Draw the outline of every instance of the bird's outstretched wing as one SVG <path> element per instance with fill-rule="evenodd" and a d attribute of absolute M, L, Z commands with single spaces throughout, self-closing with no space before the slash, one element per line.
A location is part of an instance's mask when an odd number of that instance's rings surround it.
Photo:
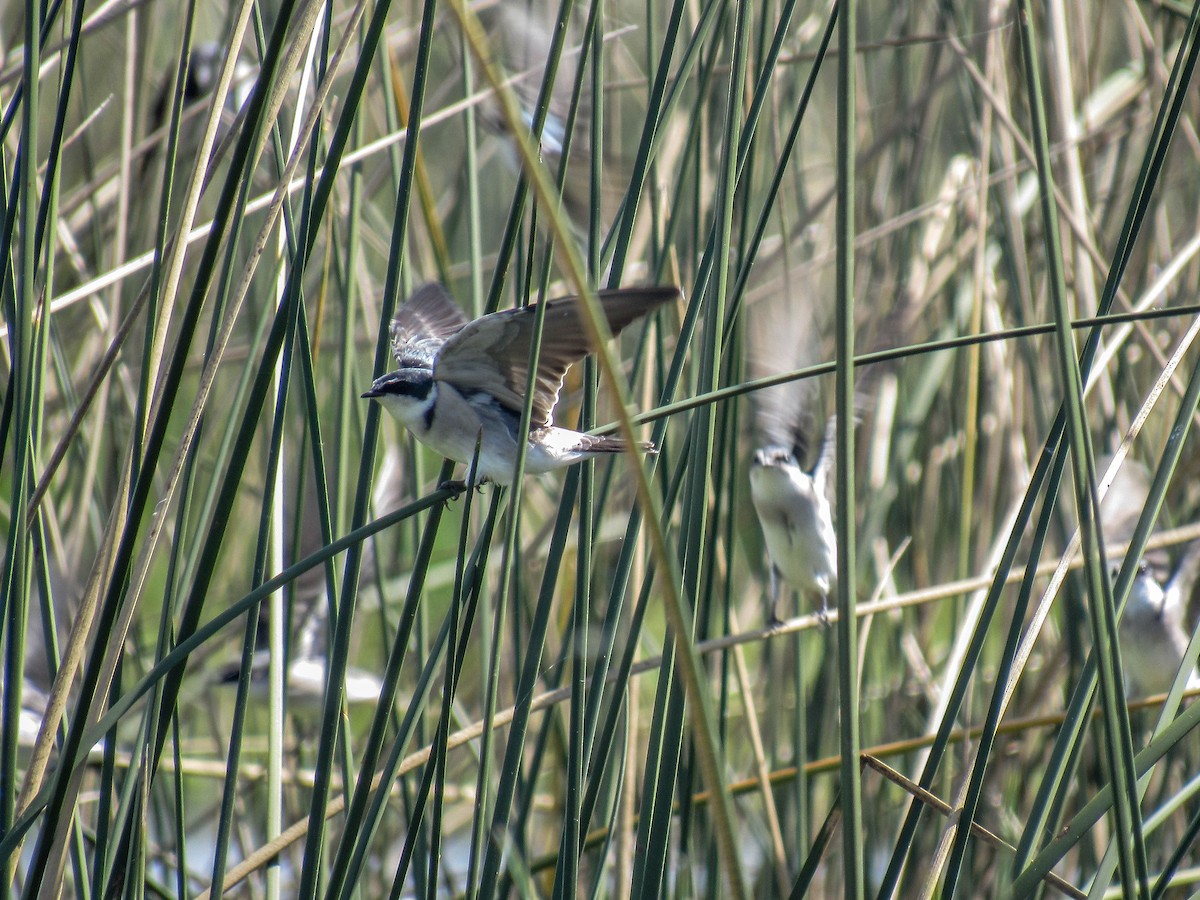
<path fill-rule="evenodd" d="M 837 416 L 832 414 L 827 421 L 825 430 L 817 461 L 813 471 L 813 477 L 816 488 L 822 495 L 827 495 L 828 479 L 834 468 L 837 448 Z"/>
<path fill-rule="evenodd" d="M 434 355 L 446 340 L 468 323 L 468 319 L 443 286 L 437 283 L 429 283 L 417 289 L 397 310 L 390 324 L 391 346 L 400 368 L 417 367 L 432 367 Z"/>
<path fill-rule="evenodd" d="M 760 298 L 752 307 L 749 323 L 748 357 L 751 374 L 756 378 L 771 376 L 814 364 L 820 359 L 819 326 L 812 300 L 802 292 L 793 292 L 781 283 Z M 820 394 L 814 378 L 786 382 L 753 393 L 757 446 L 790 448 L 798 465 L 804 468 L 811 464 L 808 458 L 815 445 L 819 445 L 820 411 Z"/>
<path fill-rule="evenodd" d="M 446 340 L 438 356 L 433 377 L 463 390 L 483 390 L 495 396 L 503 405 L 518 413 L 523 409 L 526 387 L 530 382 L 528 368 L 530 348 L 535 330 L 537 311 L 536 305 L 491 314 L 477 319 Z M 534 428 L 549 424 L 567 369 L 593 349 L 584 325 L 580 299 L 567 297 L 547 302 L 534 388 L 531 424 Z M 597 295 L 611 334 L 615 335 L 640 316 L 681 296 L 676 287 L 650 287 L 600 291 Z"/>

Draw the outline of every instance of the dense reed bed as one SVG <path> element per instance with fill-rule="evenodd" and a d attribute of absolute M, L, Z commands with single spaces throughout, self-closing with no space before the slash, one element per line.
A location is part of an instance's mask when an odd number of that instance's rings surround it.
<path fill-rule="evenodd" d="M 0 520 L 3 526 L 0 856 L 7 891 L 25 897 L 794 896 L 1171 896 L 1195 881 L 1197 706 L 1183 697 L 1198 651 L 1195 608 L 1180 611 L 1184 654 L 1165 700 L 1126 697 L 1132 632 L 1118 623 L 1130 590 L 1167 575 L 1196 537 L 1197 300 L 1200 200 L 1196 10 L 1178 2 L 931 4 L 585 0 L 546 2 L 9 3 L 0 3 Z M 414 287 L 441 280 L 470 315 L 608 287 L 674 283 L 683 294 L 569 373 L 555 416 L 567 426 L 655 441 L 659 455 L 625 454 L 455 498 L 440 482 L 459 474 L 359 395 L 391 365 L 387 322 Z M 773 417 L 787 420 L 812 466 L 828 419 L 839 575 L 827 614 L 783 585 L 782 626 L 769 628 L 769 564 L 747 479 Z"/>

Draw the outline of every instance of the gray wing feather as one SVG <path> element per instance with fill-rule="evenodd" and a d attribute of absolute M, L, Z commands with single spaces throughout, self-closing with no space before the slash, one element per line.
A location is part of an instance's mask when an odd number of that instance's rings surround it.
<path fill-rule="evenodd" d="M 529 378 L 528 363 L 536 322 L 536 305 L 494 313 L 477 319 L 446 340 L 437 358 L 434 377 L 463 390 L 483 390 L 516 413 L 522 410 Z M 577 297 L 566 297 L 547 302 L 541 346 L 533 389 L 531 428 L 552 424 L 552 415 L 567 368 L 593 350 L 584 326 L 581 302 Z M 679 298 L 679 289 L 672 287 L 622 289 L 598 292 L 598 298 L 609 329 L 614 336 L 636 319 L 660 305 Z"/>
<path fill-rule="evenodd" d="M 750 344 L 749 361 L 753 377 L 766 377 L 813 364 L 819 359 L 818 337 L 819 331 L 812 305 L 805 297 L 793 297 L 792 293 L 780 284 L 779 289 L 756 303 L 750 321 Z M 804 467 L 819 420 L 820 397 L 814 378 L 784 383 L 754 393 L 755 419 L 758 446 L 793 447 L 797 462 Z"/>
<path fill-rule="evenodd" d="M 417 289 L 397 310 L 390 324 L 392 350 L 401 368 L 412 366 L 430 366 L 434 355 L 447 339 L 468 324 L 468 319 L 443 286 L 437 283 L 429 283 Z"/>
<path fill-rule="evenodd" d="M 837 416 L 832 414 L 827 421 L 824 435 L 818 458 L 813 473 L 813 477 L 816 488 L 822 495 L 826 494 L 830 474 L 835 463 L 837 444 Z"/>

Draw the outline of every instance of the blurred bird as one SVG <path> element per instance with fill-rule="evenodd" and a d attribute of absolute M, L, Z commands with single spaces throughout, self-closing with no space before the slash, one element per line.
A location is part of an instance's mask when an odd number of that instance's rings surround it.
<path fill-rule="evenodd" d="M 215 42 L 198 42 L 190 51 L 187 70 L 182 93 L 185 108 L 209 95 L 215 88 L 226 51 L 225 45 Z M 240 58 L 235 62 L 233 78 L 223 111 L 231 116 L 239 113 L 249 97 L 259 73 L 258 67 Z M 171 86 L 169 77 L 160 87 L 151 106 L 150 129 L 154 131 L 165 125 L 171 97 Z"/>
<path fill-rule="evenodd" d="M 17 747 L 27 750 L 33 748 L 45 718 L 50 698 L 30 677 L 27 671 L 21 687 L 21 701 L 19 711 L 17 735 Z M 106 743 L 105 738 L 101 738 L 93 744 L 88 754 L 91 759 L 104 751 Z M 0 695 L 3 694 L 4 683 L 0 680 Z"/>
<path fill-rule="evenodd" d="M 811 470 L 804 467 L 818 394 L 811 382 L 794 381 L 759 391 L 755 399 L 755 422 L 758 445 L 749 471 L 751 498 L 761 526 L 770 564 L 770 624 L 780 624 L 781 582 L 813 603 L 819 600 L 819 615 L 826 618 L 830 593 L 835 589 L 837 574 L 837 542 L 828 490 L 829 473 L 834 461 L 836 442 L 836 418 L 829 418 Z M 751 363 L 759 376 L 801 367 L 817 359 L 815 339 L 816 328 L 809 309 L 783 305 L 784 293 L 770 305 L 760 305 L 751 327 Z"/>
<path fill-rule="evenodd" d="M 427 284 L 401 305 L 391 323 L 392 348 L 400 368 L 376 379 L 362 397 L 377 400 L 421 442 L 451 460 L 471 464 L 479 436 L 478 480 L 510 484 L 515 467 L 521 418 L 527 384 L 534 392 L 525 463 L 527 474 L 542 474 L 595 456 L 631 449 L 620 437 L 594 436 L 554 426 L 552 415 L 567 369 L 591 350 L 578 298 L 566 297 L 546 303 L 540 355 L 533 379 L 528 376 L 529 355 L 536 324 L 536 305 L 489 314 L 470 322 L 440 284 Z M 674 286 L 598 291 L 599 304 L 613 336 L 636 319 L 681 295 Z M 650 443 L 640 443 L 638 448 L 650 454 L 656 451 Z"/>
<path fill-rule="evenodd" d="M 830 417 L 814 468 L 808 473 L 801 468 L 803 444 L 765 446 L 756 450 L 750 471 L 751 496 L 762 528 L 770 562 L 771 625 L 781 624 L 778 608 L 782 591 L 779 582 L 781 578 L 791 589 L 810 599 L 819 599 L 822 619 L 827 615 L 829 593 L 834 590 L 837 574 L 837 546 L 831 506 L 827 493 L 829 472 L 832 466 L 836 441 L 836 417 Z"/>
<path fill-rule="evenodd" d="M 200 42 L 193 47 L 190 53 L 186 79 L 183 92 L 185 105 L 208 96 L 215 88 L 227 48 L 219 42 Z M 238 57 L 235 63 L 233 77 L 226 105 L 227 112 L 238 113 L 248 98 L 259 73 L 258 66 Z M 156 100 L 155 108 L 157 112 L 156 121 L 162 121 L 166 98 L 162 96 Z"/>
<path fill-rule="evenodd" d="M 586 227 L 595 205 L 602 224 L 612 223 L 623 197 L 629 166 L 620 149 L 620 141 L 611 139 L 619 134 L 620 118 L 614 115 L 606 125 L 604 137 L 608 139 L 608 152 L 603 151 L 597 195 L 593 197 L 592 168 L 594 144 L 592 139 L 593 103 L 590 73 L 579 83 L 580 45 L 569 21 L 555 76 L 546 99 L 542 128 L 536 129 L 536 118 L 545 72 L 552 54 L 557 23 L 557 3 L 498 3 L 480 11 L 496 61 L 511 76 L 508 83 L 520 110 L 519 126 L 531 136 L 549 173 L 561 179 L 562 198 L 569 220 L 578 227 Z M 508 140 L 502 142 L 502 157 L 512 171 L 520 173 L 522 166 L 509 125 L 497 100 L 481 105 L 481 121 Z M 624 55 L 610 53 L 606 57 L 608 67 L 624 60 Z"/>
<path fill-rule="evenodd" d="M 1118 629 L 1118 633 L 1127 698 L 1164 693 L 1169 689 L 1180 666 L 1189 640 L 1189 629 L 1185 624 L 1187 600 L 1200 567 L 1200 542 L 1189 544 L 1172 575 L 1166 548 L 1148 549 L 1141 559 Z M 1147 466 L 1127 458 L 1118 470 L 1100 505 L 1100 521 L 1106 548 L 1115 567 L 1118 547 L 1130 541 L 1147 501 L 1152 479 Z M 1113 458 L 1105 455 L 1097 459 L 1097 472 L 1107 471 Z M 1187 682 L 1189 687 L 1200 684 L 1194 671 Z"/>
<path fill-rule="evenodd" d="M 328 637 L 328 605 L 324 594 L 315 599 L 304 618 L 286 669 L 286 688 L 289 700 L 309 705 L 321 702 L 324 698 L 327 684 L 328 658 L 324 647 Z M 382 680 L 365 669 L 347 666 L 343 683 L 343 691 L 346 702 L 351 705 L 377 702 L 382 688 Z M 266 691 L 271 651 L 267 647 L 267 620 L 265 612 L 258 623 L 259 642 L 252 661 L 250 673 L 252 691 L 260 694 Z M 223 668 L 218 676 L 218 683 L 235 684 L 241 679 L 240 664 L 235 662 Z"/>
<path fill-rule="evenodd" d="M 544 72 L 553 51 L 555 15 L 548 9 L 536 9 L 520 4 L 497 4 L 485 12 L 484 18 L 498 61 L 513 76 L 509 85 L 520 107 L 523 125 L 532 130 Z M 566 126 L 572 104 L 578 54 L 564 48 L 548 99 L 544 126 L 540 135 L 534 135 L 549 163 L 557 164 L 562 157 L 566 135 Z M 574 137 L 583 140 L 580 150 L 587 150 L 590 100 L 584 83 Z M 501 133 L 507 129 L 498 105 L 484 106 L 484 121 Z"/>
<path fill-rule="evenodd" d="M 71 551 L 63 544 L 48 542 L 34 549 L 34 569 L 40 573 L 44 568 L 47 578 L 35 577 L 32 581 L 24 633 L 25 654 L 21 676 L 21 697 L 18 728 L 18 747 L 32 748 L 47 716 L 51 691 L 57 676 L 61 674 L 58 659 L 50 654 L 50 648 L 67 644 L 68 634 L 78 618 L 81 588 L 74 580 L 70 567 L 62 564 L 63 558 L 70 558 Z M 92 752 L 98 753 L 104 749 L 105 739 L 101 738 L 92 746 Z M 70 724 L 72 712 L 69 705 L 61 714 Z M 0 697 L 4 694 L 5 682 L 0 672 Z M 63 719 L 59 717 L 56 731 L 62 728 Z"/>
<path fill-rule="evenodd" d="M 300 623 L 295 640 L 287 642 L 286 688 L 289 699 L 310 705 L 318 703 L 324 698 L 327 676 L 328 608 L 328 586 L 325 566 L 310 568 L 289 585 L 284 597 L 294 611 L 293 618 Z M 314 467 L 306 464 L 303 471 L 303 488 L 296 497 L 289 493 L 284 498 L 285 517 L 290 519 L 299 514 L 301 523 L 294 555 L 287 563 L 310 556 L 322 548 L 325 542 L 321 526 L 317 494 L 318 484 Z M 399 504 L 404 485 L 398 454 L 390 447 L 384 455 L 372 496 L 372 504 L 376 510 L 390 510 Z M 251 665 L 252 691 L 265 697 L 270 660 L 268 608 L 263 606 L 257 624 L 257 646 Z M 346 701 L 350 704 L 376 702 L 382 687 L 382 681 L 369 671 L 351 666 L 347 668 L 343 684 Z M 370 583 L 377 577 L 375 541 L 365 541 L 361 547 L 360 583 Z M 240 661 L 220 668 L 216 681 L 226 684 L 235 683 L 240 679 Z"/>
<path fill-rule="evenodd" d="M 1164 693 L 1170 689 L 1182 663 L 1190 638 L 1190 630 L 1185 622 L 1187 597 L 1200 569 L 1200 542 L 1192 542 L 1187 548 L 1177 570 L 1163 586 L 1147 564 L 1141 566 L 1132 586 L 1118 629 L 1127 697 L 1140 697 Z M 1194 668 L 1187 680 L 1187 689 L 1200 687 L 1200 678 Z"/>
<path fill-rule="evenodd" d="M 287 677 L 288 690 L 293 696 L 320 698 L 324 696 L 327 680 L 328 660 L 326 649 L 328 642 L 328 601 L 322 596 L 312 607 L 305 620 L 299 636 L 297 651 L 288 668 Z M 347 666 L 343 683 L 343 689 L 346 702 L 350 704 L 377 702 L 382 688 L 382 681 L 375 674 L 363 669 Z"/>

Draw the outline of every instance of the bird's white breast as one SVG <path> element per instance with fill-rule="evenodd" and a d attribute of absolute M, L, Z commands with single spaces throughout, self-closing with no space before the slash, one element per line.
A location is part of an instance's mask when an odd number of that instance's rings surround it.
<path fill-rule="evenodd" d="M 827 498 L 817 491 L 812 478 L 796 466 L 755 466 L 750 470 L 751 496 L 761 523 L 770 558 L 786 582 L 795 590 L 802 592 L 816 590 L 827 595 L 836 579 L 836 537 L 832 522 L 832 513 Z"/>
<path fill-rule="evenodd" d="M 518 446 L 515 434 L 519 421 L 513 413 L 503 408 L 491 397 L 483 393 L 463 394 L 451 384 L 436 381 L 425 401 L 405 396 L 386 395 L 379 398 L 389 413 L 402 423 L 419 441 L 444 457 L 469 465 L 475 457 L 477 439 L 480 435 L 478 478 L 505 485 L 511 484 Z M 593 454 L 578 451 L 580 435 L 568 429 L 549 427 L 535 430 L 536 439 L 527 441 L 525 468 L 527 474 L 543 474 L 571 464 Z"/>

